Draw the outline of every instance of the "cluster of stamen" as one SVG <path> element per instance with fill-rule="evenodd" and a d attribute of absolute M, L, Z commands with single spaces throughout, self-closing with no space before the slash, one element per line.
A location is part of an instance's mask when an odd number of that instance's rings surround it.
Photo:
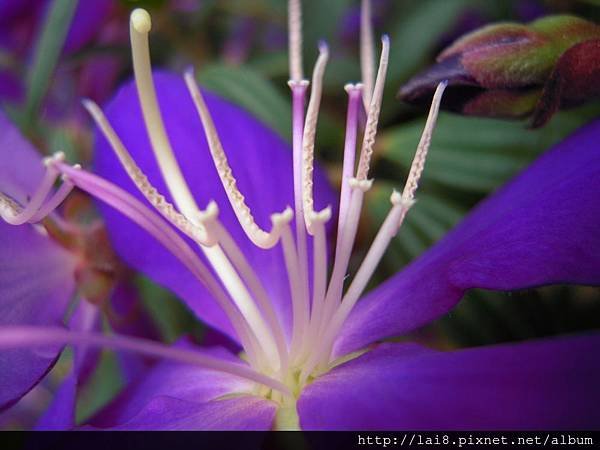
<path fill-rule="evenodd" d="M 153 151 L 174 204 L 170 203 L 151 183 L 131 155 L 99 107 L 87 99 L 84 104 L 138 189 L 159 215 L 122 189 L 90 173 L 64 163 L 59 155 L 46 160 L 47 172 L 38 189 L 24 208 L 6 196 L 0 194 L 0 211 L 4 220 L 13 224 L 39 221 L 57 207 L 75 185 L 119 210 L 151 234 L 177 257 L 207 288 L 229 319 L 243 347 L 255 376 L 225 364 L 218 368 L 256 381 L 263 386 L 260 392 L 288 406 L 308 380 L 333 366 L 332 349 L 339 331 L 361 295 L 391 240 L 395 236 L 412 204 L 425 161 L 445 84 L 439 85 L 403 193 L 394 191 L 391 196 L 392 207 L 346 292 L 344 287 L 365 193 L 373 186 L 368 175 L 375 144 L 389 54 L 389 39 L 384 35 L 378 71 L 374 71 L 374 58 L 369 0 L 362 1 L 361 51 L 362 83 L 346 85 L 348 105 L 342 180 L 335 251 L 331 274 L 328 279 L 328 237 L 326 227 L 332 215 L 331 207 L 314 211 L 314 150 L 323 78 L 329 54 L 326 44 L 321 44 L 312 77 L 310 98 L 305 115 L 304 108 L 309 83 L 302 74 L 301 0 L 289 0 L 290 66 L 293 119 L 292 129 L 294 205 L 271 215 L 272 227 L 268 232 L 258 226 L 238 186 L 207 105 L 191 71 L 185 73 L 184 78 L 197 111 L 217 171 L 229 201 L 248 239 L 266 252 L 277 245 L 282 247 L 289 285 L 293 317 L 292 335 L 287 339 L 273 304 L 256 272 L 219 219 L 219 208 L 212 200 L 204 210 L 199 208 L 183 176 L 165 128 L 158 103 L 151 71 L 148 40 L 151 24 L 148 12 L 138 9 L 132 12 L 130 30 L 136 84 L 146 127 Z M 175 230 L 181 231 L 199 247 L 207 264 Z M 44 203 L 60 173 L 64 182 L 61 188 Z M 357 165 L 356 160 L 357 134 L 362 127 L 363 137 Z M 308 247 L 311 243 L 313 274 L 309 274 Z M 359 124 L 361 106 L 367 111 L 366 123 Z M 216 364 L 207 357 L 202 364 L 212 367 Z"/>
<path fill-rule="evenodd" d="M 34 223 L 38 222 L 44 218 L 57 208 L 66 198 L 72 190 L 74 186 L 68 176 L 60 173 L 55 166 L 55 164 L 64 160 L 65 156 L 63 152 L 58 152 L 53 155 L 44 159 L 45 173 L 43 178 L 36 190 L 28 201 L 25 207 L 21 207 L 15 200 L 0 192 L 0 215 L 4 221 L 12 225 L 22 225 L 26 223 Z M 62 182 L 60 188 L 55 192 L 53 192 L 54 185 L 59 177 Z M 74 169 L 80 169 L 80 165 L 74 165 Z"/>

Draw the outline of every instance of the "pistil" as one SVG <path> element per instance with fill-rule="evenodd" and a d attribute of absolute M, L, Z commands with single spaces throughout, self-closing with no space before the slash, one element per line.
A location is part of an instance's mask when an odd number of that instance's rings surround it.
<path fill-rule="evenodd" d="M 147 130 L 159 167 L 176 204 L 184 216 L 191 221 L 198 215 L 199 209 L 189 189 L 177 162 L 166 132 L 158 104 L 151 71 L 148 41 L 148 33 L 151 27 L 150 15 L 144 10 L 137 9 L 132 12 L 130 29 L 133 61 L 136 83 Z M 265 323 L 263 318 L 249 292 L 220 246 L 218 244 L 211 247 L 199 246 L 205 255 L 261 344 L 262 350 L 270 364 L 272 370 L 278 370 L 281 365 L 273 335 Z"/>

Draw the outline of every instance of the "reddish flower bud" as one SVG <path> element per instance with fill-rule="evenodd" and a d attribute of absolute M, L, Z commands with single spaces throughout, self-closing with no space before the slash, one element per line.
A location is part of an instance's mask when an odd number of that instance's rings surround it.
<path fill-rule="evenodd" d="M 559 108 L 575 105 L 599 94 L 600 62 L 599 54 L 600 26 L 574 16 L 548 16 L 526 25 L 507 23 L 489 25 L 466 35 L 456 41 L 438 56 L 437 63 L 411 79 L 400 90 L 399 97 L 407 102 L 420 103 L 430 99 L 437 83 L 445 79 L 450 82 L 442 107 L 468 115 L 492 117 L 519 118 L 534 114 L 532 126 L 542 126 Z"/>

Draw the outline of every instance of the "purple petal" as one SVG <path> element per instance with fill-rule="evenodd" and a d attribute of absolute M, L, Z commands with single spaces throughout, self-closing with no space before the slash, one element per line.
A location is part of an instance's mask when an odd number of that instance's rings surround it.
<path fill-rule="evenodd" d="M 55 393 L 49 406 L 36 425 L 36 430 L 69 430 L 75 428 L 75 412 L 78 387 L 90 376 L 99 359 L 100 350 L 96 348 L 87 348 L 83 346 L 74 346 L 73 351 L 73 366 L 70 373 L 63 379 L 61 384 Z M 69 322 L 69 328 L 74 331 L 89 332 L 95 331 L 100 332 L 102 325 L 99 310 L 96 306 L 82 299 Z"/>
<path fill-rule="evenodd" d="M 247 395 L 238 397 L 211 401 L 203 403 L 178 399 L 167 396 L 158 397 L 154 399 L 137 415 L 129 421 L 110 430 L 221 430 L 252 431 L 271 430 L 276 410 L 276 404 L 263 398 Z"/>
<path fill-rule="evenodd" d="M 0 258 L 0 325 L 56 325 L 61 323 L 68 303 L 74 291 L 74 274 L 76 262 L 72 256 L 32 226 L 12 226 L 0 221 L 0 247 L 2 251 Z M 4 351 L 0 353 L 0 409 L 9 406 L 30 390 L 49 369 L 54 362 L 60 349 L 42 353 L 31 350 L 18 350 Z"/>
<path fill-rule="evenodd" d="M 343 354 L 365 346 L 379 339 L 408 332 L 444 314 L 458 302 L 468 288 L 478 288 L 501 290 L 512 290 L 557 283 L 570 283 L 596 285 L 600 283 L 600 203 L 597 196 L 600 191 L 600 154 L 595 144 L 600 137 L 600 121 L 595 121 L 556 146 L 510 183 L 479 206 L 449 235 L 406 269 L 366 296 L 357 306 L 349 318 L 336 344 L 336 354 Z"/>
<path fill-rule="evenodd" d="M 0 325 L 19 324 L 42 325 L 55 325 L 61 323 L 68 302 L 74 291 L 74 274 L 76 262 L 73 256 L 50 239 L 42 230 L 30 225 L 18 226 L 9 225 L 0 219 L 0 247 L 2 251 L 0 258 Z M 0 146 L 2 153 L 0 160 L 0 191 L 23 203 L 34 191 L 43 174 L 43 168 L 40 156 L 0 111 Z M 26 350 L 5 351 L 0 354 L 0 409 L 9 406 L 30 390 L 49 369 L 58 355 L 58 348 L 56 351 L 43 354 Z"/>
<path fill-rule="evenodd" d="M 139 337 L 151 339 L 159 339 L 159 335 L 151 319 L 144 310 L 141 300 L 138 293 L 132 285 L 123 283 L 116 286 L 111 299 L 111 306 L 113 313 L 110 319 L 111 328 L 116 332 L 123 335 Z M 126 384 L 140 376 L 145 372 L 150 364 L 150 360 L 139 355 L 125 352 L 116 352 L 116 356 L 118 360 L 120 368 Z"/>
<path fill-rule="evenodd" d="M 146 409 L 154 401 L 163 397 L 167 397 L 184 402 L 189 401 L 200 403 L 205 403 L 230 393 L 238 393 L 251 392 L 252 383 L 241 378 L 215 371 L 188 365 L 165 362 L 160 362 L 153 369 L 149 370 L 135 382 L 130 385 L 119 397 L 96 417 L 92 421 L 93 426 L 104 428 L 122 425 L 127 423 L 135 416 Z M 223 349 L 213 348 L 206 351 L 212 356 L 234 361 L 238 358 Z M 176 345 L 187 347 L 191 345 L 184 341 Z"/>
<path fill-rule="evenodd" d="M 597 350 L 600 344 L 600 334 L 519 344 L 495 346 L 451 352 L 439 352 L 408 344 L 384 344 L 362 356 L 343 365 L 322 376 L 304 390 L 298 402 L 302 429 L 344 430 L 349 429 L 529 429 L 596 429 L 600 420 L 600 413 L 597 407 L 600 397 L 596 382 L 600 376 L 600 361 L 597 357 Z"/>
<path fill-rule="evenodd" d="M 23 89 L 22 82 L 15 73 L 9 70 L 5 69 L 0 69 L 0 99 L 3 101 L 13 102 L 14 103 L 19 102 L 23 99 L 24 95 Z"/>
<path fill-rule="evenodd" d="M 235 218 L 219 179 L 203 134 L 202 126 L 181 76 L 158 72 L 155 77 L 159 101 L 171 142 L 184 175 L 200 207 L 205 207 L 212 198 L 220 207 L 220 218 L 254 267 L 259 268 L 258 272 L 287 332 L 291 324 L 291 305 L 282 254 L 279 247 L 269 250 L 258 249 L 249 242 Z M 281 211 L 293 203 L 290 148 L 277 135 L 241 109 L 207 92 L 206 100 L 213 117 L 238 184 L 259 225 L 270 230 L 270 214 Z M 115 247 L 126 262 L 179 295 L 196 314 L 210 325 L 232 336 L 231 327 L 204 288 L 170 255 L 161 246 L 119 214 L 107 208 L 102 209 Z M 170 198 L 155 161 L 141 116 L 137 94 L 134 84 L 130 82 L 123 87 L 107 109 L 107 116 L 136 161 L 159 191 Z M 141 198 L 103 137 L 96 140 L 96 172 Z M 316 172 L 315 182 L 319 208 L 335 201 L 323 173 Z"/>
<path fill-rule="evenodd" d="M 36 425 L 36 430 L 40 431 L 59 430 L 69 430 L 73 428 L 75 424 L 75 415 L 77 384 L 77 377 L 75 373 L 70 373 L 61 384 L 58 389 L 54 394 L 50 405 L 44 413 Z"/>
<path fill-rule="evenodd" d="M 100 30 L 109 17 L 114 5 L 114 0 L 97 0 L 93 2 L 79 2 L 74 14 L 69 31 L 66 38 L 63 51 L 69 53 L 79 50 L 93 39 Z"/>
<path fill-rule="evenodd" d="M 0 112 L 0 147 L 2 150 L 2 156 L 0 159 L 0 192 L 8 195 L 22 204 L 27 200 L 28 196 L 32 195 L 35 191 L 44 174 L 44 167 L 41 160 L 41 156 L 36 150 L 28 141 L 24 139 L 17 127 L 11 123 L 1 110 Z"/>

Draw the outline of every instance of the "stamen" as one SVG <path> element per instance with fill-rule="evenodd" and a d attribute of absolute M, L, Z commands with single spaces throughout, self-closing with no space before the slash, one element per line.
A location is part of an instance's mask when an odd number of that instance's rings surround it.
<path fill-rule="evenodd" d="M 105 115 L 95 102 L 85 99 L 82 104 L 88 111 L 107 140 L 131 179 L 139 190 L 153 207 L 157 209 L 165 218 L 181 231 L 199 244 L 210 247 L 216 244 L 215 237 L 206 231 L 210 227 L 210 221 L 215 220 L 218 214 L 218 208 L 214 205 L 209 204 L 208 208 L 204 211 L 195 210 L 190 216 L 197 220 L 195 225 L 187 217 L 178 212 L 170 202 L 151 184 L 146 176 L 136 163 L 112 127 Z"/>
<path fill-rule="evenodd" d="M 289 57 L 290 79 L 296 82 L 303 80 L 302 53 L 302 21 L 301 0 L 288 0 L 288 24 L 289 46 Z"/>
<path fill-rule="evenodd" d="M 19 214 L 21 208 L 18 203 L 8 196 L 0 192 L 0 217 L 5 220 L 6 217 L 13 217 Z"/>
<path fill-rule="evenodd" d="M 318 214 L 314 210 L 313 173 L 314 169 L 314 151 L 316 130 L 319 110 L 322 92 L 322 85 L 324 73 L 328 58 L 328 49 L 326 43 L 321 43 L 319 47 L 319 56 L 315 65 L 313 73 L 311 96 L 307 110 L 302 143 L 303 147 L 302 170 L 302 182 L 303 214 L 307 230 L 312 236 L 314 233 L 311 219 Z"/>
<path fill-rule="evenodd" d="M 370 187 L 372 183 L 367 178 L 376 135 L 379 115 L 382 101 L 385 79 L 389 57 L 389 38 L 385 35 L 382 39 L 382 50 L 379 68 L 368 114 L 367 120 L 356 177 L 348 181 L 349 187 L 353 189 L 347 214 L 340 232 L 341 244 L 337 246 L 337 250 L 334 261 L 333 271 L 325 299 L 323 315 L 316 318 L 318 332 L 317 336 L 322 334 L 327 323 L 341 298 L 343 290 L 343 284 L 351 253 L 356 235 L 364 194 Z M 311 333 L 316 333 L 314 328 Z"/>
<path fill-rule="evenodd" d="M 313 295 L 311 315 L 308 332 L 308 334 L 303 340 L 303 345 L 299 359 L 304 360 L 313 348 L 311 336 L 310 326 L 314 320 L 322 314 L 323 305 L 326 293 L 328 269 L 327 264 L 327 239 L 325 225 L 330 218 L 330 209 L 328 208 L 319 214 L 314 213 L 315 217 L 312 218 L 311 222 L 313 226 L 313 256 L 314 260 L 313 269 Z"/>
<path fill-rule="evenodd" d="M 303 156 L 302 152 L 304 123 L 304 108 L 306 92 L 309 82 L 306 80 L 296 81 L 290 80 L 288 84 L 292 92 L 292 123 L 293 176 L 296 243 L 296 253 L 299 283 L 297 287 L 297 291 L 292 293 L 292 298 L 296 295 L 301 305 L 305 305 L 303 308 L 309 309 L 308 252 L 307 249 L 307 232 L 305 226 L 303 207 L 302 182 L 302 176 Z M 297 344 L 294 348 L 295 353 L 299 348 Z M 306 310 L 306 316 L 308 317 L 310 311 Z M 296 276 L 296 274 L 289 274 L 288 276 Z M 307 324 L 302 324 L 303 329 Z"/>
<path fill-rule="evenodd" d="M 288 277 L 298 277 L 297 291 L 291 291 L 292 299 L 296 298 L 296 303 L 302 304 L 302 317 L 307 319 L 302 324 L 302 335 L 307 324 L 310 308 L 309 299 L 308 258 L 305 218 L 303 213 L 302 176 L 302 146 L 304 123 L 304 110 L 306 91 L 309 82 L 304 79 L 302 59 L 302 13 L 300 0 L 288 0 L 288 21 L 290 77 L 288 84 L 292 92 L 292 136 L 293 158 L 293 176 L 296 248 L 297 274 L 288 272 Z M 296 340 L 292 340 L 292 351 L 295 355 L 299 348 L 297 340 L 300 332 L 294 328 Z M 284 255 L 286 246 L 284 245 Z M 292 244 L 288 243 L 288 247 Z"/>
<path fill-rule="evenodd" d="M 193 72 L 187 71 L 184 76 L 186 84 L 189 90 L 202 123 L 213 161 L 234 212 L 249 239 L 257 246 L 264 249 L 272 248 L 279 240 L 281 229 L 279 225 L 274 224 L 270 233 L 261 229 L 256 223 L 250 209 L 245 202 L 245 198 L 237 187 L 236 180 L 233 175 L 212 118 L 201 93 L 194 79 Z"/>
<path fill-rule="evenodd" d="M 364 193 L 370 189 L 372 185 L 372 180 L 358 180 L 353 178 L 349 180 L 349 185 L 352 190 L 350 204 L 348 210 L 348 219 L 342 232 L 343 239 L 340 248 L 340 252 L 335 254 L 332 273 L 323 305 L 321 314 L 313 314 L 311 318 L 310 331 L 311 339 L 313 339 L 312 345 L 319 345 L 319 337 L 327 325 L 328 321 L 342 297 L 344 281 L 355 239 L 363 201 Z"/>
<path fill-rule="evenodd" d="M 218 222 L 216 230 L 219 241 L 225 252 L 248 287 L 264 313 L 268 324 L 273 334 L 281 363 L 279 371 L 283 374 L 287 369 L 288 362 L 286 340 L 281 326 L 264 287 L 249 263 L 244 254 L 239 248 L 227 230 Z M 292 210 L 288 208 L 283 214 L 286 216 L 281 219 L 284 223 L 289 223 L 293 214 Z M 280 221 L 277 215 L 271 220 L 274 222 Z"/>
<path fill-rule="evenodd" d="M 194 351 L 177 347 L 171 347 L 145 339 L 117 335 L 107 336 L 98 333 L 76 332 L 57 327 L 15 326 L 0 327 L 0 348 L 9 349 L 62 344 L 93 346 L 138 353 L 152 357 L 164 359 L 197 366 L 230 374 L 267 386 L 280 392 L 287 396 L 291 396 L 289 389 L 281 382 L 257 372 L 244 365 L 230 362 Z"/>
<path fill-rule="evenodd" d="M 43 219 L 55 210 L 66 198 L 70 194 L 74 187 L 74 185 L 66 174 L 61 176 L 62 183 L 58 190 L 53 195 L 38 211 L 30 220 L 31 223 L 37 222 Z M 77 164 L 72 167 L 75 169 L 81 169 L 80 165 Z"/>
<path fill-rule="evenodd" d="M 382 49 L 377 76 L 368 112 L 367 119 L 358 167 L 356 177 L 359 181 L 367 178 L 372 154 L 373 153 L 379 117 L 382 101 L 384 87 L 389 57 L 389 49 L 390 45 L 388 36 L 382 36 Z"/>
<path fill-rule="evenodd" d="M 151 71 L 148 36 L 151 26 L 150 16 L 145 10 L 137 9 L 132 12 L 130 30 L 134 71 L 138 93 L 146 127 L 160 170 L 177 207 L 188 220 L 196 220 L 199 209 L 184 179 L 168 138 L 159 108 Z M 211 247 L 200 246 L 211 265 L 261 343 L 263 352 L 273 368 L 280 367 L 275 343 L 246 287 L 218 244 Z"/>
<path fill-rule="evenodd" d="M 231 303 L 220 285 L 214 278 L 208 269 L 184 240 L 158 216 L 130 194 L 117 186 L 91 173 L 61 164 L 57 164 L 57 169 L 67 175 L 79 188 L 116 209 L 144 229 L 184 264 L 187 269 L 207 288 L 229 319 L 244 348 L 252 360 L 258 360 L 257 354 L 261 352 L 253 332 L 248 329 L 242 315 Z"/>
<path fill-rule="evenodd" d="M 64 160 L 64 153 L 60 152 L 52 156 L 44 159 L 44 164 L 47 168 L 44 176 L 38 187 L 31 198 L 28 204 L 19 211 L 15 206 L 14 202 L 6 201 L 2 202 L 7 206 L 2 211 L 2 218 L 8 223 L 12 225 L 21 225 L 26 223 L 31 220 L 42 206 L 47 196 L 52 190 L 54 183 L 58 177 L 58 173 L 50 163 Z"/>
<path fill-rule="evenodd" d="M 315 356 L 315 360 L 327 362 L 335 337 L 354 306 L 362 294 L 391 241 L 397 233 L 403 222 L 409 209 L 415 202 L 414 197 L 424 166 L 438 114 L 442 96 L 448 82 L 444 81 L 439 84 L 434 95 L 425 127 L 418 145 L 402 195 L 395 190 L 390 199 L 393 205 L 375 238 L 368 252 L 332 320 L 322 341 L 324 345 L 321 349 L 320 355 Z M 322 349 L 327 349 L 325 353 Z"/>
<path fill-rule="evenodd" d="M 213 202 L 209 203 L 208 208 L 203 211 L 198 210 L 196 206 L 188 212 L 190 217 L 180 214 L 150 183 L 145 175 L 137 165 L 102 112 L 96 104 L 88 100 L 84 104 L 111 145 L 131 179 L 148 201 L 168 220 L 175 226 L 199 244 L 236 304 L 260 341 L 265 351 L 271 351 L 269 358 L 276 354 L 276 346 L 268 332 L 257 308 L 242 282 L 224 253 L 218 246 L 216 234 L 209 232 L 214 229 L 217 218 L 218 208 Z"/>
<path fill-rule="evenodd" d="M 391 198 L 393 205 L 359 269 L 341 303 L 329 322 L 326 330 L 321 337 L 321 344 L 306 368 L 309 374 L 319 363 L 327 363 L 333 342 L 348 314 L 362 293 L 390 242 L 396 233 L 413 202 L 406 202 L 398 192 L 394 191 Z"/>
<path fill-rule="evenodd" d="M 359 105 L 363 88 L 363 85 L 359 83 L 354 85 L 350 84 L 346 85 L 345 89 L 348 94 L 348 102 L 346 126 L 341 188 L 339 210 L 336 250 L 336 254 L 340 253 L 340 248 L 343 238 L 343 231 L 346 227 L 348 207 L 350 201 L 351 191 L 349 181 L 353 176 L 355 163 Z"/>
<path fill-rule="evenodd" d="M 177 206 L 184 216 L 190 218 L 197 212 L 198 208 L 177 162 L 171 145 L 167 135 L 158 103 L 151 70 L 148 36 L 151 26 L 151 18 L 147 11 L 139 8 L 131 12 L 130 31 L 133 65 L 138 94 L 146 128 L 157 161 L 169 190 Z"/>
<path fill-rule="evenodd" d="M 292 303 L 292 316 L 293 320 L 292 327 L 292 337 L 290 347 L 290 356 L 298 355 L 301 349 L 302 341 L 308 320 L 309 316 L 309 308 L 308 299 L 303 289 L 299 263 L 301 261 L 298 256 L 295 249 L 293 237 L 289 225 L 286 225 L 281 236 L 281 241 L 288 278 Z"/>
<path fill-rule="evenodd" d="M 362 0 L 361 5 L 360 30 L 360 54 L 361 72 L 362 80 L 365 86 L 363 93 L 363 99 L 365 110 L 368 111 L 370 105 L 374 87 L 375 75 L 375 65 L 374 42 L 371 13 L 371 5 L 370 0 Z"/>
<path fill-rule="evenodd" d="M 422 174 L 427 154 L 430 146 L 433 130 L 435 127 L 443 93 L 448 83 L 446 80 L 439 83 L 434 94 L 425 127 L 423 132 L 414 157 L 406 184 L 402 194 L 403 198 L 407 201 L 413 200 L 418 186 L 418 182 Z"/>

